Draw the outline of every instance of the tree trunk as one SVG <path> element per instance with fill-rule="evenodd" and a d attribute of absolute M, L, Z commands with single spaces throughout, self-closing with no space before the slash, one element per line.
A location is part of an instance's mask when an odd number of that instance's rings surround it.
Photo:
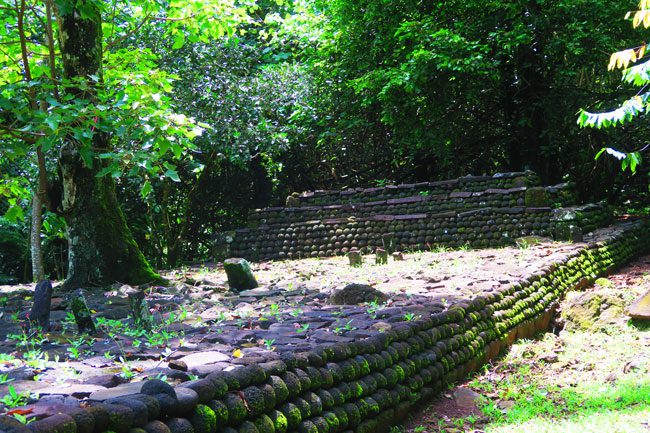
<path fill-rule="evenodd" d="M 42 225 L 42 205 L 40 195 L 40 187 L 37 187 L 37 191 L 34 193 L 32 203 L 32 213 L 30 235 L 30 247 L 32 267 L 32 279 L 35 283 L 44 280 L 45 276 L 40 238 Z"/>
<path fill-rule="evenodd" d="M 92 285 L 100 285 L 116 281 L 132 284 L 160 281 L 160 277 L 151 268 L 140 251 L 128 227 L 117 200 L 113 179 L 109 176 L 97 177 L 97 173 L 104 167 L 102 161 L 95 157 L 89 167 L 81 156 L 82 144 L 69 137 L 62 146 L 59 160 L 63 189 L 62 211 L 66 221 L 69 247 L 68 274 L 63 288 L 67 290 Z M 102 42 L 101 15 L 96 2 L 89 0 L 56 1 L 60 51 L 63 61 L 63 78 L 87 80 L 88 86 L 71 90 L 77 97 L 93 102 L 97 97 L 93 86 L 102 84 Z M 92 146 L 95 151 L 108 151 L 110 147 L 110 138 L 106 133 L 94 132 Z M 90 76 L 99 77 L 97 85 Z"/>

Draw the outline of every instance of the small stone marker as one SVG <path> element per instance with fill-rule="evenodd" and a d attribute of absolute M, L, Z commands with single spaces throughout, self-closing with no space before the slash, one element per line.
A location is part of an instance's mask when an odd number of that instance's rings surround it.
<path fill-rule="evenodd" d="M 363 261 L 361 253 L 358 249 L 354 248 L 352 248 L 348 253 L 348 257 L 350 265 L 354 267 L 358 267 L 362 265 Z"/>
<path fill-rule="evenodd" d="M 543 187 L 531 187 L 526 189 L 525 196 L 525 207 L 545 207 L 549 206 L 549 198 L 546 189 Z"/>
<path fill-rule="evenodd" d="M 287 196 L 285 204 L 286 209 L 287 208 L 297 208 L 301 206 L 300 200 L 297 195 L 298 194 L 294 194 Z"/>
<path fill-rule="evenodd" d="M 95 325 L 92 319 L 91 313 L 88 308 L 83 289 L 77 289 L 71 297 L 71 307 L 78 329 L 79 333 L 94 333 L 96 330 Z"/>
<path fill-rule="evenodd" d="M 342 289 L 332 293 L 329 299 L 329 303 L 333 305 L 355 305 L 373 301 L 382 303 L 388 300 L 388 296 L 382 292 L 368 285 L 364 284 L 351 283 L 347 285 Z"/>
<path fill-rule="evenodd" d="M 153 318 L 149 310 L 148 304 L 146 300 L 144 291 L 138 290 L 133 290 L 128 293 L 129 304 L 133 314 L 135 325 L 146 330 L 150 330 L 152 327 Z"/>
<path fill-rule="evenodd" d="M 388 262 L 388 252 L 385 250 L 381 248 L 377 248 L 375 252 L 376 254 L 376 264 L 379 265 L 387 264 Z"/>
<path fill-rule="evenodd" d="M 394 260 L 395 261 L 402 261 L 404 260 L 404 256 L 403 256 L 402 252 L 395 252 L 391 254 L 393 255 L 392 256 Z"/>
<path fill-rule="evenodd" d="M 224 269 L 226 272 L 230 288 L 237 291 L 250 290 L 259 286 L 250 268 L 250 264 L 244 258 L 232 258 L 224 261 Z"/>
<path fill-rule="evenodd" d="M 34 303 L 31 310 L 29 318 L 31 322 L 35 323 L 44 330 L 49 330 L 50 326 L 49 320 L 50 318 L 51 300 L 52 294 L 52 286 L 49 280 L 43 280 L 36 285 L 34 295 Z"/>
<path fill-rule="evenodd" d="M 648 291 L 634 302 L 628 309 L 628 313 L 631 318 L 641 320 L 650 320 L 650 291 Z"/>
<path fill-rule="evenodd" d="M 391 232 L 392 233 L 386 233 L 382 234 L 382 241 L 383 247 L 387 252 L 391 253 L 394 251 L 395 247 L 395 234 Z"/>

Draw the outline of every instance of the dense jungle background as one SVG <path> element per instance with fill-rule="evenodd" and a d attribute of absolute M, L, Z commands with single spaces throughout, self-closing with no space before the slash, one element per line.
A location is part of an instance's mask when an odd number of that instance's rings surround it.
<path fill-rule="evenodd" d="M 643 121 L 617 128 L 582 129 L 576 124 L 579 108 L 598 111 L 611 109 L 638 89 L 621 81 L 619 72 L 606 71 L 611 52 L 643 44 L 643 30 L 634 30 L 622 16 L 636 5 L 600 0 L 532 0 L 498 1 L 263 0 L 237 5 L 247 16 L 213 38 L 203 38 L 180 26 L 172 34 L 163 28 L 165 21 L 132 18 L 136 2 L 124 2 L 111 17 L 110 25 L 123 33 L 104 44 L 106 80 L 110 80 L 115 62 L 127 63 L 142 77 L 165 76 L 171 85 L 159 93 L 145 81 L 125 86 L 124 91 L 151 93 L 155 100 L 203 126 L 201 135 L 191 137 L 193 145 L 177 149 L 174 140 L 163 146 L 157 143 L 155 157 L 138 155 L 152 153 L 145 138 L 121 133 L 119 123 L 112 124 L 114 150 L 98 156 L 106 160 L 99 175 L 113 178 L 128 225 L 143 254 L 156 269 L 209 260 L 216 233 L 243 226 L 250 209 L 281 204 L 291 192 L 446 179 L 466 175 L 533 169 L 546 184 L 573 181 L 585 200 L 607 199 L 626 208 L 643 209 L 648 192 L 648 164 L 641 164 L 634 174 L 622 170 L 616 158 L 595 156 L 603 146 L 626 151 L 643 148 L 650 135 Z M 3 132 L 0 152 L 0 279 L 31 281 L 30 238 L 31 211 L 39 169 L 33 150 L 17 150 L 22 137 L 6 126 L 21 89 L 12 88 L 12 80 L 3 75 Z M 44 212 L 42 235 L 45 273 L 54 278 L 66 278 L 67 262 L 66 219 L 55 211 Z M 50 200 L 60 196 L 59 145 L 42 147 Z M 1 11 L 7 36 L 19 26 L 10 7 Z M 39 19 L 26 24 L 31 42 L 44 38 Z M 149 129 L 147 113 L 138 115 L 134 129 Z M 52 112 L 44 122 L 55 130 L 66 118 L 53 120 Z M 110 16 L 110 4 L 101 12 Z"/>

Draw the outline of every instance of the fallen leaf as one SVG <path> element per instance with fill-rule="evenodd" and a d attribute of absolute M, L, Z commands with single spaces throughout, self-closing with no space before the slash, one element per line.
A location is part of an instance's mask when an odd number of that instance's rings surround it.
<path fill-rule="evenodd" d="M 23 409 L 19 408 L 8 411 L 8 412 L 5 413 L 5 415 L 12 415 L 16 414 L 21 415 L 25 415 L 29 414 L 33 412 L 33 408 Z"/>
<path fill-rule="evenodd" d="M 243 354 L 241 350 L 240 349 L 236 349 L 232 352 L 232 356 L 236 358 L 242 358 L 243 356 Z"/>

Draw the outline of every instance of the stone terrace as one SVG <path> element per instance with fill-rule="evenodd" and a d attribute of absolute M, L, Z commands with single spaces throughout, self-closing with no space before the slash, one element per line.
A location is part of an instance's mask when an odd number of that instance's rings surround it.
<path fill-rule="evenodd" d="M 364 252 L 373 252 L 378 248 L 407 250 L 426 250 L 438 245 L 457 247 L 465 245 L 482 248 L 513 244 L 515 239 L 522 236 L 537 235 L 568 239 L 574 236 L 576 230 L 585 233 L 611 222 L 611 213 L 606 205 L 596 204 L 576 206 L 576 197 L 570 185 L 564 184 L 547 187 L 539 187 L 537 176 L 531 172 L 498 174 L 493 176 L 470 176 L 449 181 L 336 191 L 318 191 L 287 197 L 287 207 L 259 209 L 249 216 L 249 227 L 220 235 L 215 255 L 220 257 L 242 257 L 254 260 L 276 260 L 343 255 L 354 248 Z"/>
<path fill-rule="evenodd" d="M 44 419 L 31 424 L 32 431 L 57 431 L 61 425 L 74 423 L 78 431 L 126 431 L 135 425 L 149 432 L 225 431 L 249 431 L 248 418 L 258 433 L 284 433 L 282 425 L 269 426 L 268 420 L 287 419 L 289 432 L 315 428 L 314 433 L 333 433 L 344 427 L 360 432 L 380 430 L 418 400 L 438 391 L 443 384 L 476 368 L 518 336 L 528 336 L 547 325 L 554 303 L 565 290 L 588 282 L 647 247 L 647 228 L 636 222 L 600 230 L 586 237 L 588 244 L 544 243 L 527 248 L 414 254 L 394 265 L 365 265 L 361 268 L 346 268 L 342 258 L 259 264 L 254 267 L 263 287 L 238 294 L 226 291 L 223 272 L 199 271 L 184 274 L 175 289 L 150 288 L 147 300 L 161 311 L 178 310 L 180 305 L 188 305 L 188 316 L 157 331 L 178 332 L 166 343 L 171 350 L 146 344 L 147 336 L 110 335 L 109 325 L 73 357 L 66 336 L 64 300 L 57 297 L 54 322 L 65 323 L 46 336 L 40 348 L 50 356 L 35 369 L 27 360 L 25 349 L 12 339 L 3 342 L 3 352 L 17 354 L 17 363 L 5 362 L 2 368 L 17 392 L 28 390 L 40 396 L 40 402 L 25 409 L 28 416 Z M 354 306 L 328 306 L 329 293 L 351 281 L 372 283 L 390 296 L 386 302 Z M 125 287 L 106 294 L 94 291 L 89 303 L 102 316 L 129 323 Z M 26 293 L 8 293 L 5 311 L 25 312 L 29 305 Z M 92 428 L 79 429 L 88 413 L 78 407 L 91 404 L 97 417 Z M 20 332 L 11 318 L 2 316 L 2 332 Z M 251 408 L 243 408 L 225 391 L 241 392 Z M 255 395 L 266 393 L 265 383 L 275 390 L 258 406 Z M 213 427 L 203 430 L 199 427 L 216 413 L 221 413 Z M 154 378 L 163 376 L 180 386 L 168 388 Z M 320 425 L 335 413 L 338 427 Z M 150 407 L 137 417 L 132 408 L 144 404 Z M 126 381 L 125 368 L 133 375 L 132 384 L 118 385 Z M 0 427 L 12 425 L 13 431 L 24 431 L 4 418 Z M 360 393 L 350 391 L 351 384 L 360 384 Z M 294 413 L 304 402 L 312 408 Z M 112 358 L 125 357 L 121 367 Z M 191 380 L 194 374 L 209 380 Z M 297 376 L 300 387 L 291 382 Z"/>

